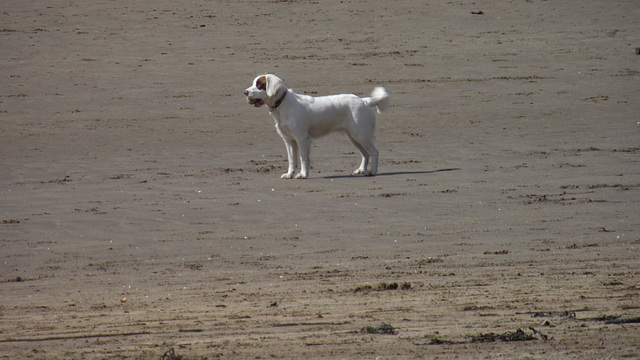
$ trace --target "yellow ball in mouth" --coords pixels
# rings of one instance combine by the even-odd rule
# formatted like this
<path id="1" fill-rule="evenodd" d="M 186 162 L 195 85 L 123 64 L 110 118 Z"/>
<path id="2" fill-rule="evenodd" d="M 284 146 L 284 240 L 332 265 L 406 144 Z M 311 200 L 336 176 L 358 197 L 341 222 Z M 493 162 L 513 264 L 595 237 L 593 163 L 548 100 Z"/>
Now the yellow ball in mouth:
<path id="1" fill-rule="evenodd" d="M 257 99 L 253 99 L 247 98 L 247 103 L 251 105 L 253 105 L 258 101 Z"/>

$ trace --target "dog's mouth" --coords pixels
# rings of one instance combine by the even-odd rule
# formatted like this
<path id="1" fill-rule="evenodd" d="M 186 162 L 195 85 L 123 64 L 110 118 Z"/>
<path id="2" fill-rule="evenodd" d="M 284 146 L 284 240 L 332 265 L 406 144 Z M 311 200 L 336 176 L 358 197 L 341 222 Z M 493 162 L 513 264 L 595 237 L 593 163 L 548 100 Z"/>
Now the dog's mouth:
<path id="1" fill-rule="evenodd" d="M 259 107 L 263 105 L 264 105 L 264 101 L 261 99 L 257 99 L 247 98 L 247 100 L 248 104 L 252 105 L 255 107 Z"/>

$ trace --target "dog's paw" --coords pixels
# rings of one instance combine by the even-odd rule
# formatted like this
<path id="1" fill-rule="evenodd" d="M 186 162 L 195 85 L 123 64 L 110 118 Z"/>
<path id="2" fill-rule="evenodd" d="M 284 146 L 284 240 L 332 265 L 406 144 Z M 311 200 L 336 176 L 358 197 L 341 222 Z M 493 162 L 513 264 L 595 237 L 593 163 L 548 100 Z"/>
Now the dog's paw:
<path id="1" fill-rule="evenodd" d="M 356 175 L 374 176 L 376 175 L 376 171 L 368 170 L 364 171 L 366 170 L 360 168 L 358 169 L 357 169 L 351 174 Z"/>
<path id="2" fill-rule="evenodd" d="M 293 173 L 288 173 L 290 172 L 286 173 L 281 175 L 281 179 L 292 179 L 293 177 Z"/>
<path id="3" fill-rule="evenodd" d="M 307 175 L 305 174 L 300 173 L 296 175 L 295 178 L 298 179 L 306 179 L 307 177 Z"/>

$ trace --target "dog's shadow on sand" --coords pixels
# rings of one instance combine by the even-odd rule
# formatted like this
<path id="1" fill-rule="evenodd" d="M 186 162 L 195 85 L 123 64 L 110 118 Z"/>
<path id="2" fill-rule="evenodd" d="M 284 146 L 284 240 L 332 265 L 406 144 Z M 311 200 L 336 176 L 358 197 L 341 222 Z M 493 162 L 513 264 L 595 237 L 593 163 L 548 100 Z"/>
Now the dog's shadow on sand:
<path id="1" fill-rule="evenodd" d="M 442 172 L 457 171 L 462 169 L 459 168 L 448 168 L 444 169 L 440 169 L 427 171 L 408 171 L 386 172 L 379 173 L 375 176 L 379 177 L 384 176 L 412 175 L 420 175 L 437 173 Z M 326 176 L 321 178 L 326 179 L 330 179 L 351 178 L 361 178 L 364 176 L 352 175 L 335 175 L 333 176 Z"/>

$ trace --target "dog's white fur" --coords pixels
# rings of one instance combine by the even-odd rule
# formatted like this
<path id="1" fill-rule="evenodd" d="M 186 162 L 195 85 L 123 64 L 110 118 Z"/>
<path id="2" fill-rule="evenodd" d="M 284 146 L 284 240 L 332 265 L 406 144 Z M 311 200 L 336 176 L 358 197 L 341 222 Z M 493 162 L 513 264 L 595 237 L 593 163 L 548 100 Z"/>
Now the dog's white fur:
<path id="1" fill-rule="evenodd" d="M 267 103 L 271 115 L 274 119 L 277 131 L 284 140 L 288 155 L 288 171 L 282 175 L 283 180 L 293 178 L 299 156 L 301 164 L 300 172 L 294 178 L 303 179 L 308 177 L 310 167 L 309 156 L 311 139 L 323 136 L 331 132 L 338 131 L 344 132 L 362 155 L 362 160 L 359 168 L 355 170 L 354 174 L 376 175 L 378 164 L 378 151 L 374 145 L 375 131 L 375 107 L 379 113 L 389 105 L 389 96 L 383 87 L 376 87 L 370 97 L 362 98 L 349 94 L 314 97 L 297 94 L 284 86 L 282 79 L 272 74 L 265 74 L 255 78 L 252 86 L 245 90 L 244 94 L 256 108 Z"/>

